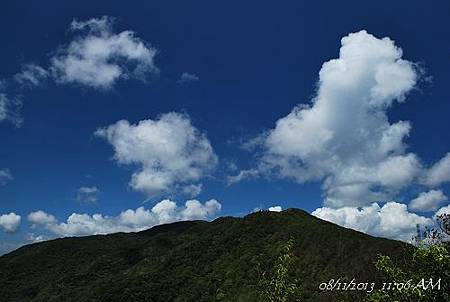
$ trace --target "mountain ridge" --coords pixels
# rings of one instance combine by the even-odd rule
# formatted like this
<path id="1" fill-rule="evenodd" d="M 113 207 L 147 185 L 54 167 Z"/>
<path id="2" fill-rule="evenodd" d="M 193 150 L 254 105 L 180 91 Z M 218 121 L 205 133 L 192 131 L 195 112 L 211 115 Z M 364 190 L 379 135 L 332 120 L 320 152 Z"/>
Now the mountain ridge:
<path id="1" fill-rule="evenodd" d="M 292 278 L 298 279 L 305 295 L 304 301 L 356 301 L 354 296 L 318 291 L 319 284 L 333 278 L 356 278 L 362 280 L 378 280 L 379 276 L 373 265 L 376 255 L 381 253 L 402 259 L 409 257 L 410 246 L 402 242 L 374 237 L 321 220 L 302 210 L 293 208 L 278 212 L 255 212 L 242 217 L 220 217 L 210 222 L 202 221 L 184 221 L 161 225 L 139 232 L 62 238 L 28 245 L 0 257 L 0 301 L 16 301 L 257 301 L 259 269 L 270 270 L 279 252 L 279 247 L 290 238 L 294 239 L 295 264 L 291 271 Z"/>

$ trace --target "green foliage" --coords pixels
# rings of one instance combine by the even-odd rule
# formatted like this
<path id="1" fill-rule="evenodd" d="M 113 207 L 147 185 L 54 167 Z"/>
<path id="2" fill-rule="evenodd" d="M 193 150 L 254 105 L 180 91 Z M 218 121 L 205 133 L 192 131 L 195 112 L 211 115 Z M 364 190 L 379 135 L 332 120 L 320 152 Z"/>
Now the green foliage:
<path id="1" fill-rule="evenodd" d="M 289 269 L 287 280 L 301 280 L 303 302 L 320 302 L 343 301 L 336 293 L 324 293 L 318 290 L 319 284 L 337 276 L 350 278 L 357 276 L 366 280 L 375 279 L 377 272 L 371 264 L 378 253 L 394 255 L 393 259 L 403 258 L 406 245 L 400 242 L 376 238 L 320 220 L 301 210 L 290 209 L 280 213 L 268 212 L 255 213 L 242 218 L 222 217 L 212 222 L 192 221 L 158 226 L 144 232 L 59 239 L 25 246 L 9 254 L 0 257 L 0 302 L 30 301 L 35 302 L 143 302 L 208 302 L 212 301 L 231 302 L 260 302 L 258 285 L 259 281 L 258 263 L 264 268 L 276 268 L 276 259 L 284 253 L 280 247 L 286 242 L 286 238 L 293 238 L 296 242 L 287 254 L 292 256 L 281 258 L 282 267 Z M 277 276 L 287 276 L 282 268 Z M 285 288 L 294 281 L 287 281 Z M 356 297 L 349 301 L 361 301 Z"/>
<path id="2" fill-rule="evenodd" d="M 301 292 L 298 286 L 298 282 L 296 279 L 292 280 L 289 274 L 290 269 L 293 263 L 294 256 L 292 251 L 294 242 L 292 238 L 281 246 L 281 253 L 278 257 L 272 272 L 268 273 L 264 271 L 260 276 L 261 278 L 259 283 L 260 293 L 260 297 L 263 302 L 281 302 L 300 301 Z"/>
<path id="3" fill-rule="evenodd" d="M 444 236 L 441 232 L 435 229 L 426 229 L 422 235 L 421 233 L 415 238 L 417 244 L 411 262 L 405 265 L 397 265 L 389 256 L 383 255 L 379 255 L 375 263 L 376 268 L 384 275 L 386 282 L 401 282 L 403 286 L 397 286 L 394 284 L 389 288 L 380 289 L 368 296 L 366 301 L 375 302 L 389 301 L 410 302 L 429 302 L 433 301 L 446 302 L 450 302 L 450 243 L 443 240 Z"/>

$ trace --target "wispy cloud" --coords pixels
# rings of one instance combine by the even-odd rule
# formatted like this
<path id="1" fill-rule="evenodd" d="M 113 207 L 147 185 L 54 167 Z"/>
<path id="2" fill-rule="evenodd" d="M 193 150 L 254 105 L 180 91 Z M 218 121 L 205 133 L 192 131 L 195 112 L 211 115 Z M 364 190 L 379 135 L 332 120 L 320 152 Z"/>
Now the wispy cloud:
<path id="1" fill-rule="evenodd" d="M 200 80 L 199 76 L 195 75 L 197 74 L 193 74 L 185 72 L 184 73 L 183 72 L 177 82 L 179 84 L 186 84 L 191 82 L 195 82 Z"/>
<path id="2" fill-rule="evenodd" d="M 8 121 L 17 127 L 21 127 L 23 120 L 20 114 L 21 109 L 23 104 L 21 96 L 17 96 L 11 97 L 4 93 L 0 91 L 0 122 L 4 121 Z"/>
<path id="3" fill-rule="evenodd" d="M 82 187 L 78 188 L 77 193 L 77 198 L 76 198 L 79 202 L 88 203 L 93 203 L 97 202 L 98 198 L 98 194 L 100 193 L 99 189 L 95 186 L 91 187 Z"/>
<path id="4" fill-rule="evenodd" d="M 9 169 L 3 168 L 4 169 L 0 169 L 0 185 L 5 185 L 5 184 L 13 179 L 13 175 L 11 173 Z"/>
<path id="5" fill-rule="evenodd" d="M 37 87 L 45 84 L 49 76 L 49 72 L 42 67 L 32 63 L 22 65 L 22 70 L 14 76 L 14 80 L 24 87 L 27 88 Z"/>

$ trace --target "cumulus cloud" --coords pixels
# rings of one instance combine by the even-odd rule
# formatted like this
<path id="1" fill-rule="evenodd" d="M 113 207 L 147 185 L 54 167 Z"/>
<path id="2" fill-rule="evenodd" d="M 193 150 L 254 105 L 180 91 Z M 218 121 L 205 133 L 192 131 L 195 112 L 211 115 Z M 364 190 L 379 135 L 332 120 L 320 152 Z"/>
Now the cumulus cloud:
<path id="1" fill-rule="evenodd" d="M 199 81 L 200 79 L 197 75 L 185 72 L 184 71 L 180 77 L 177 82 L 179 84 L 184 84 L 192 82 Z"/>
<path id="2" fill-rule="evenodd" d="M 51 225 L 57 223 L 57 219 L 52 215 L 45 212 L 41 210 L 33 212 L 32 212 L 27 216 L 27 220 L 33 224 L 38 225 Z"/>
<path id="3" fill-rule="evenodd" d="M 13 233 L 17 231 L 20 225 L 21 221 L 21 216 L 11 212 L 12 213 L 0 215 L 0 228 L 4 231 L 8 233 Z"/>
<path id="4" fill-rule="evenodd" d="M 217 200 L 213 199 L 208 201 L 203 205 L 200 201 L 196 200 L 188 200 L 185 204 L 185 208 L 181 210 L 180 220 L 187 220 L 206 219 L 209 217 L 211 217 L 220 211 L 222 206 Z"/>
<path id="5" fill-rule="evenodd" d="M 443 158 L 436 163 L 427 171 L 425 176 L 424 183 L 432 187 L 435 187 L 441 184 L 446 182 L 450 182 L 450 153 L 447 153 Z"/>
<path id="6" fill-rule="evenodd" d="M 407 241 L 411 241 L 416 232 L 416 225 L 427 226 L 435 225 L 432 219 L 421 216 L 407 211 L 407 205 L 395 202 L 388 202 L 381 207 L 376 203 L 363 207 L 344 207 L 336 209 L 325 207 L 316 209 L 312 214 L 317 217 L 330 222 L 375 236 Z"/>
<path id="7" fill-rule="evenodd" d="M 9 181 L 13 179 L 13 177 L 9 169 L 3 168 L 5 169 L 0 169 L 0 185 L 4 185 Z"/>
<path id="8" fill-rule="evenodd" d="M 187 200 L 184 206 L 178 206 L 174 201 L 168 200 L 163 200 L 158 203 L 151 209 L 140 207 L 134 210 L 130 209 L 123 211 L 117 216 L 105 216 L 101 214 L 93 214 L 95 215 L 73 213 L 67 218 L 66 222 L 60 222 L 52 215 L 41 211 L 33 212 L 28 215 L 28 219 L 34 228 L 42 228 L 58 236 L 80 236 L 98 234 L 105 234 L 117 232 L 132 232 L 139 231 L 161 224 L 185 220 L 208 219 L 213 218 L 221 209 L 221 205 L 216 199 L 212 199 L 203 203 L 197 200 Z"/>
<path id="9" fill-rule="evenodd" d="M 430 211 L 436 211 L 444 202 L 448 201 L 448 199 L 441 190 L 429 190 L 431 191 L 420 193 L 419 196 L 412 200 L 409 205 L 409 208 L 416 211 L 421 211 L 425 212 Z"/>
<path id="10" fill-rule="evenodd" d="M 286 116 L 278 120 L 275 127 L 255 140 L 262 149 L 262 154 L 259 158 L 258 170 L 263 174 L 292 179 L 300 183 L 308 181 L 321 181 L 325 196 L 325 205 L 329 207 L 355 206 L 368 205 L 374 202 L 391 199 L 398 191 L 407 186 L 417 178 L 422 168 L 417 155 L 406 151 L 407 147 L 405 141 L 412 127 L 408 121 L 389 122 L 387 111 L 395 102 L 404 102 L 407 93 L 413 89 L 417 81 L 418 72 L 413 63 L 402 59 L 402 50 L 389 38 L 378 39 L 364 30 L 342 38 L 339 57 L 324 63 L 320 71 L 317 95 L 309 105 L 298 105 Z"/>
<path id="11" fill-rule="evenodd" d="M 129 184 L 134 190 L 142 192 L 151 197 L 178 191 L 187 193 L 192 196 L 200 192 L 201 188 L 199 181 L 217 165 L 217 158 L 207 137 L 192 125 L 189 116 L 173 112 L 162 115 L 156 120 L 143 120 L 136 124 L 130 124 L 127 120 L 122 120 L 105 128 L 98 129 L 95 133 L 96 136 L 106 139 L 113 147 L 115 152 L 114 158 L 119 164 L 137 166 L 138 168 L 133 174 Z"/>
<path id="12" fill-rule="evenodd" d="M 49 75 L 48 71 L 40 66 L 32 63 L 28 63 L 30 64 L 23 65 L 21 72 L 16 74 L 14 78 L 19 84 L 25 87 L 33 87 L 40 86 L 45 83 Z"/>
<path id="13" fill-rule="evenodd" d="M 51 69 L 53 76 L 57 82 L 64 83 L 73 83 L 94 88 L 105 89 L 111 88 L 119 79 L 126 79 L 133 78 L 144 79 L 148 73 L 157 73 L 158 69 L 154 63 L 154 58 L 157 52 L 154 48 L 150 47 L 146 42 L 135 36 L 134 32 L 129 30 L 116 33 L 113 30 L 113 19 L 105 16 L 101 18 L 96 18 L 85 21 L 80 21 L 74 20 L 71 25 L 71 31 L 78 34 L 69 44 L 60 48 L 51 60 Z"/>
<path id="14" fill-rule="evenodd" d="M 90 203 L 95 203 L 98 199 L 99 190 L 97 187 L 93 186 L 94 187 L 80 187 L 77 191 L 77 200 L 81 202 Z"/>
<path id="15" fill-rule="evenodd" d="M 4 93 L 0 92 L 0 122 L 4 121 L 8 121 L 12 123 L 17 127 L 21 125 L 23 121 L 20 115 L 20 111 L 22 107 L 22 100 L 20 96 L 11 97 Z"/>
<path id="16" fill-rule="evenodd" d="M 280 212 L 282 211 L 282 207 L 280 206 L 271 206 L 273 207 L 269 207 L 268 210 L 272 212 Z"/>

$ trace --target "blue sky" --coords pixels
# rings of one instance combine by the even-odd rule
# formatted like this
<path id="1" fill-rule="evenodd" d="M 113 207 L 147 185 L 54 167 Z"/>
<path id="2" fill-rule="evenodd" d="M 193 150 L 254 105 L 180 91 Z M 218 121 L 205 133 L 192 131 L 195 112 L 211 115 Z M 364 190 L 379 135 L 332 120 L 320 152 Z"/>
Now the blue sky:
<path id="1" fill-rule="evenodd" d="M 406 239 L 418 223 L 427 224 L 436 211 L 448 205 L 450 170 L 449 115 L 450 109 L 448 83 L 450 79 L 448 1 L 437 1 L 431 6 L 419 1 L 410 1 L 407 5 L 385 1 L 365 3 L 350 0 L 344 7 L 335 2 L 289 1 L 279 5 L 272 2 L 150 2 L 146 1 L 114 3 L 107 1 L 63 3 L 59 1 L 5 1 L 1 4 L 0 28 L 4 42 L 1 49 L 0 94 L 8 111 L 3 116 L 0 105 L 0 201 L 1 249 L 7 250 L 18 245 L 52 237 L 141 229 L 158 223 L 191 218 L 211 218 L 222 215 L 244 215 L 255 209 L 274 206 L 302 208 L 322 218 L 379 236 Z M 367 59 L 367 67 L 355 66 L 356 79 L 347 74 L 327 77 L 321 65 L 333 59 L 349 64 L 360 50 Z M 367 92 L 365 76 L 385 79 L 377 100 L 383 104 L 361 106 L 363 121 L 349 123 L 349 110 L 373 97 L 373 89 Z M 370 132 L 395 125 L 402 120 L 409 124 L 397 124 L 396 145 L 380 158 L 366 150 L 381 143 L 382 132 Z M 303 116 L 312 109 L 323 87 L 323 109 L 309 124 Z M 367 130 L 368 136 L 341 135 L 348 129 Z M 339 53 L 342 37 L 348 37 L 348 56 Z M 342 95 L 339 80 L 357 83 Z M 90 39 L 97 39 L 95 55 L 85 47 Z M 394 226 L 388 224 L 389 217 L 402 217 L 403 224 Z M 298 104 L 311 105 L 291 114 Z M 386 116 L 365 125 L 376 114 Z M 127 120 L 127 128 L 119 127 L 119 120 Z M 387 55 L 378 61 L 378 54 L 386 50 Z M 70 222 L 66 221 L 72 213 L 79 213 Z M 284 127 L 276 122 L 291 123 L 292 127 Z M 337 161 L 319 166 L 332 157 Z M 101 220 L 89 215 L 101 213 Z M 168 152 L 157 149 L 166 144 Z M 349 193 L 348 181 L 355 185 Z M 190 198 L 197 202 L 184 205 Z"/>

